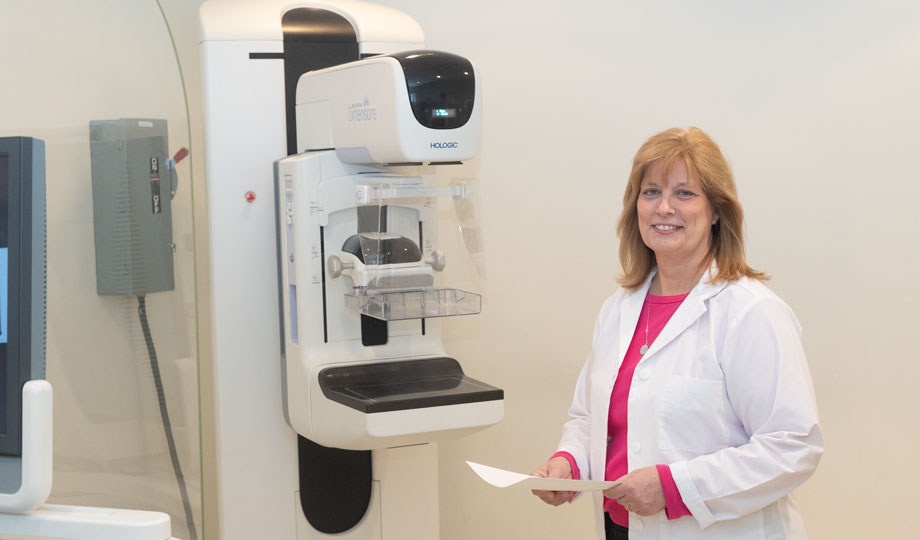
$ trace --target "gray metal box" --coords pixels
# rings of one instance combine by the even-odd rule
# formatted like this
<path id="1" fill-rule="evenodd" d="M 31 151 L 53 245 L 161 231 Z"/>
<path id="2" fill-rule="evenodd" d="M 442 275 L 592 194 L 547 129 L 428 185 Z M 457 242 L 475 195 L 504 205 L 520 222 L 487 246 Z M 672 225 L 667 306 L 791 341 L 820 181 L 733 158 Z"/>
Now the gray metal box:
<path id="1" fill-rule="evenodd" d="M 174 289 L 173 251 L 171 219 L 171 196 L 174 173 L 168 157 L 167 121 L 153 119 L 123 118 L 116 120 L 90 121 L 90 134 L 96 263 L 97 291 L 99 295 L 125 295 L 140 296 L 150 293 Z"/>

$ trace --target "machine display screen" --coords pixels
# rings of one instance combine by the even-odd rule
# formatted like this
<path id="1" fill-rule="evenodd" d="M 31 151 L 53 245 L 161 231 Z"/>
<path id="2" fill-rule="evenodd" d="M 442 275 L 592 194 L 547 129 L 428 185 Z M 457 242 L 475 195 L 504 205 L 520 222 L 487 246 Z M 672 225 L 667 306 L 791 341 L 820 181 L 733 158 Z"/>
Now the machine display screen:
<path id="1" fill-rule="evenodd" d="M 9 199 L 10 161 L 8 155 L 0 153 L 0 375 L 4 379 L 8 376 L 7 355 L 8 327 L 8 244 L 9 228 L 8 224 L 9 206 Z M 7 434 L 7 397 L 6 393 L 7 381 L 3 379 L 0 383 L 0 434 Z"/>
<path id="2" fill-rule="evenodd" d="M 457 109 L 453 108 L 437 108 L 432 110 L 432 118 L 455 118 L 457 115 Z"/>

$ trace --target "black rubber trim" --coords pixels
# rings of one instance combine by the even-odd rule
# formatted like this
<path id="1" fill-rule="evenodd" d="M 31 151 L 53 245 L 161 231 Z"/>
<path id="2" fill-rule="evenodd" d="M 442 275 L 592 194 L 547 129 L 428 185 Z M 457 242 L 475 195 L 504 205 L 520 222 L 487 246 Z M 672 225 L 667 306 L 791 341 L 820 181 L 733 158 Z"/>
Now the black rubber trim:
<path id="1" fill-rule="evenodd" d="M 296 89 L 300 76 L 306 72 L 326 68 L 360 59 L 356 32 L 350 22 L 340 15 L 320 8 L 295 8 L 282 15 L 282 27 L 284 38 L 284 58 L 287 152 L 289 156 L 298 153 L 296 137 Z"/>
<path id="2" fill-rule="evenodd" d="M 371 451 L 355 451 L 327 448 L 305 438 L 298 436 L 300 502 L 306 519 L 315 530 L 327 534 L 336 534 L 350 530 L 359 523 L 366 513 L 370 502 L 372 487 Z"/>
<path id="3" fill-rule="evenodd" d="M 421 166 L 424 164 L 421 162 L 392 162 L 394 163 L 388 163 L 384 165 L 386 166 Z"/>
<path id="4" fill-rule="evenodd" d="M 325 264 L 324 227 L 320 226 L 320 255 L 322 300 L 323 318 L 323 331 L 324 343 L 328 343 L 328 333 L 327 310 L 326 285 Z"/>
<path id="5" fill-rule="evenodd" d="M 249 52 L 249 59 L 257 60 L 260 59 L 284 59 L 284 52 L 265 52 L 261 53 L 257 52 Z"/>
<path id="6" fill-rule="evenodd" d="M 432 166 L 447 165 L 463 165 L 462 161 L 444 161 L 442 162 L 431 162 L 428 164 Z"/>
<path id="7" fill-rule="evenodd" d="M 418 227 L 418 241 L 419 249 L 424 252 L 423 235 L 423 222 L 419 220 Z M 421 333 L 423 336 L 426 335 L 426 323 L 425 318 L 421 318 L 420 322 L 421 326 Z"/>
<path id="8" fill-rule="evenodd" d="M 320 388 L 328 399 L 367 414 L 500 400 L 504 399 L 503 390 L 465 376 L 459 363 L 453 358 L 438 357 L 434 358 L 327 368 L 319 372 Z"/>

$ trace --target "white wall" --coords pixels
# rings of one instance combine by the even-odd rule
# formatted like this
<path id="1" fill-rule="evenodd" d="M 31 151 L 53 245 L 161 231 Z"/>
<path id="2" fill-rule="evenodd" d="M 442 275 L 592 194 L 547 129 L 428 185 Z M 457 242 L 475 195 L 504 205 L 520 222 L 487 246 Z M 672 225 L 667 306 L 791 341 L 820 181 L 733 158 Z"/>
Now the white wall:
<path id="1" fill-rule="evenodd" d="M 794 308 L 803 325 L 828 448 L 817 474 L 797 494 L 812 538 L 906 538 L 915 536 L 909 517 L 916 497 L 911 481 L 920 471 L 912 450 L 918 445 L 915 389 L 920 349 L 913 337 L 918 320 L 920 254 L 913 233 L 913 204 L 920 191 L 913 157 L 920 117 L 920 6 L 907 0 L 811 2 L 664 1 L 630 2 L 575 1 L 549 8 L 533 2 L 385 0 L 416 18 L 425 30 L 429 46 L 470 56 L 482 71 L 486 110 L 480 168 L 488 279 L 477 283 L 485 299 L 481 316 L 445 322 L 451 350 L 471 375 L 506 389 L 507 411 L 505 422 L 476 436 L 440 446 L 443 540 L 527 538 L 581 539 L 590 537 L 590 505 L 587 500 L 554 510 L 526 494 L 508 494 L 483 485 L 462 464 L 466 458 L 525 471 L 541 463 L 555 448 L 576 375 L 588 351 L 593 320 L 601 301 L 614 289 L 617 272 L 615 222 L 633 153 L 647 136 L 667 127 L 697 125 L 716 138 L 734 166 L 747 216 L 750 262 L 775 276 L 770 285 Z M 177 35 L 192 99 L 197 99 L 197 0 L 168 0 L 163 2 Z M 192 120 L 200 119 L 200 108 L 193 105 Z M 205 471 L 216 457 L 206 452 Z"/>

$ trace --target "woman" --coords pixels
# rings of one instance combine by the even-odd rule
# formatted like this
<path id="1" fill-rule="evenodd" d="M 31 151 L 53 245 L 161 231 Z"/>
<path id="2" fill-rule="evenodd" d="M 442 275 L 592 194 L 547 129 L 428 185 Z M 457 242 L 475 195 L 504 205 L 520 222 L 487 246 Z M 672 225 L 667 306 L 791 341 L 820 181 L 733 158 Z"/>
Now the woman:
<path id="1" fill-rule="evenodd" d="M 542 477 L 618 480 L 618 485 L 595 495 L 597 535 L 601 539 L 805 539 L 805 528 L 789 494 L 813 473 L 824 450 L 816 405 L 797 320 L 789 308 L 761 282 L 767 277 L 749 267 L 745 261 L 742 230 L 743 216 L 729 165 L 716 144 L 698 128 L 668 130 L 651 137 L 638 151 L 630 174 L 618 227 L 623 286 L 604 303 L 596 322 L 592 351 L 578 379 L 569 422 L 565 425 L 558 453 L 532 474 Z M 548 504 L 558 505 L 574 498 L 571 492 L 534 491 Z"/>

